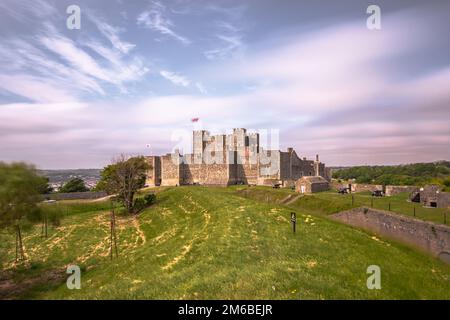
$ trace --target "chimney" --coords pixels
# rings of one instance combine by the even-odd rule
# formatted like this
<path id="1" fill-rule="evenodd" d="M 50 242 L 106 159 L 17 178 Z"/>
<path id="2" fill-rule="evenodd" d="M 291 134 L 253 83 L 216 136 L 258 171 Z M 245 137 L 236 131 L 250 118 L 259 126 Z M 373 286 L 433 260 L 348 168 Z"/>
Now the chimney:
<path id="1" fill-rule="evenodd" d="M 290 152 L 290 155 L 293 151 L 293 148 L 291 147 L 290 146 L 287 150 L 289 154 Z"/>
<path id="2" fill-rule="evenodd" d="M 319 162 L 319 156 L 320 155 L 316 154 L 316 162 Z"/>

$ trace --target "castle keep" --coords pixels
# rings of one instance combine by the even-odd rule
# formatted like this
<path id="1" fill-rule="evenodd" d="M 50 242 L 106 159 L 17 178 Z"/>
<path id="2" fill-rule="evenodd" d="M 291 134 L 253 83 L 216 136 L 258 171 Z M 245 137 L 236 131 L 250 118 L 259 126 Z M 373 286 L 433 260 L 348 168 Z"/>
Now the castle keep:
<path id="1" fill-rule="evenodd" d="M 177 151 L 161 156 L 148 156 L 147 160 L 151 167 L 147 175 L 147 186 L 169 186 L 199 184 L 204 185 L 221 185 L 244 184 L 265 185 L 280 184 L 284 186 L 292 186 L 297 179 L 304 176 L 320 176 L 328 180 L 331 178 L 324 164 L 320 162 L 318 155 L 314 161 L 299 157 L 292 147 L 286 151 L 274 150 L 264 150 L 260 145 L 260 137 L 258 133 L 248 133 L 244 128 L 233 129 L 233 134 L 225 135 L 212 135 L 206 130 L 193 131 L 193 153 L 182 155 Z"/>

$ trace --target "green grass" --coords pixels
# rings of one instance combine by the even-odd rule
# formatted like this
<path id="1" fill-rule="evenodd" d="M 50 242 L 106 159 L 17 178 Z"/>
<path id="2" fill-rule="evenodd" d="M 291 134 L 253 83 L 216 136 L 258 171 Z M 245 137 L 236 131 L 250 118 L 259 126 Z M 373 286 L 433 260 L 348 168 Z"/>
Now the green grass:
<path id="1" fill-rule="evenodd" d="M 35 299 L 450 299 L 450 267 L 433 258 L 401 245 L 382 240 L 366 233 L 319 216 L 313 216 L 302 210 L 298 210 L 298 227 L 296 235 L 292 233 L 289 218 L 291 209 L 280 205 L 243 197 L 240 193 L 241 188 L 176 187 L 159 192 L 157 204 L 144 211 L 136 218 L 123 216 L 118 219 L 119 258 L 109 261 L 108 212 L 98 210 L 66 215 L 60 228 L 50 229 L 50 237 L 46 240 L 39 237 L 39 226 L 34 227 L 25 233 L 25 245 L 29 260 L 33 261 L 33 268 L 13 267 L 11 263 L 14 257 L 14 237 L 6 234 L 0 234 L 1 270 L 13 272 L 17 281 L 73 263 L 82 265 L 82 290 L 68 290 L 64 283 L 58 285 L 42 284 L 29 289 L 20 296 Z M 373 264 L 381 266 L 382 290 L 368 290 L 366 286 L 366 268 Z M 280 199 L 287 190 L 270 190 Z M 263 189 L 251 187 L 258 192 Z"/>
<path id="2" fill-rule="evenodd" d="M 444 224 L 444 215 L 447 211 L 446 225 L 450 225 L 450 211 L 446 208 L 426 208 L 417 203 L 407 201 L 409 193 L 402 193 L 389 197 L 372 197 L 371 193 L 367 192 L 348 194 L 339 194 L 335 191 L 326 191 L 302 196 L 294 202 L 289 204 L 289 207 L 312 214 L 319 215 L 328 215 L 353 208 L 364 206 L 385 210 L 389 210 L 395 213 L 414 217 L 414 207 L 415 209 L 415 218 L 436 223 Z M 235 192 L 241 196 L 257 200 L 273 202 L 279 203 L 283 198 L 290 194 L 295 194 L 294 191 L 287 189 L 273 189 L 270 187 L 243 187 Z"/>

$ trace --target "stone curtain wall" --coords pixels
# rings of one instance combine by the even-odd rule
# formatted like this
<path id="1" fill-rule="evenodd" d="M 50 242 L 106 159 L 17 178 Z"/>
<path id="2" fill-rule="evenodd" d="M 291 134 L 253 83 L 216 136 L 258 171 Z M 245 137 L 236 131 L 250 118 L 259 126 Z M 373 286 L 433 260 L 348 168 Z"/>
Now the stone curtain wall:
<path id="1" fill-rule="evenodd" d="M 418 191 L 419 188 L 416 186 L 399 186 L 387 185 L 385 191 L 386 196 L 392 196 L 401 193 L 406 192 L 410 193 L 414 191 Z"/>
<path id="2" fill-rule="evenodd" d="M 378 190 L 383 190 L 383 186 L 381 185 L 362 184 L 358 184 L 354 183 L 356 184 L 351 184 L 351 191 L 354 192 L 365 192 L 367 191 L 372 192 Z"/>
<path id="3" fill-rule="evenodd" d="M 151 186 L 156 186 L 160 184 L 161 182 L 161 157 L 155 156 L 149 156 L 147 157 L 146 158 L 148 164 L 149 164 L 150 168 L 147 172 L 146 185 Z"/>
<path id="4" fill-rule="evenodd" d="M 161 159 L 161 179 L 162 177 L 161 185 L 164 186 L 171 186 L 180 185 L 180 165 L 175 163 L 174 162 L 171 154 L 167 154 L 169 155 L 162 156 Z M 178 155 L 174 155 L 175 159 L 175 161 L 180 160 L 176 158 Z"/>
<path id="5" fill-rule="evenodd" d="M 210 185 L 225 185 L 229 184 L 228 165 L 226 164 L 183 164 L 180 166 L 181 180 L 182 184 L 189 185 L 193 184 Z"/>
<path id="6" fill-rule="evenodd" d="M 450 227 L 420 220 L 397 214 L 391 213 L 386 211 L 360 207 L 332 215 L 331 218 L 349 225 L 368 230 L 386 237 L 400 241 L 430 253 L 434 256 L 450 264 Z"/>
<path id="7" fill-rule="evenodd" d="M 82 192 L 64 193 L 60 193 L 46 194 L 41 196 L 43 201 L 44 200 L 88 200 L 102 198 L 107 196 L 106 192 L 101 191 L 99 192 Z"/>

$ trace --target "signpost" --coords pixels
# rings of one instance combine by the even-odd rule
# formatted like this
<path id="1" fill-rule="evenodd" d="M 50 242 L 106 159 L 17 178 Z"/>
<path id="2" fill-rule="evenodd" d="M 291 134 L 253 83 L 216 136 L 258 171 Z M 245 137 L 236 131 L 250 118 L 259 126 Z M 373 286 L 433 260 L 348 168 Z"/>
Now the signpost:
<path id="1" fill-rule="evenodd" d="M 293 232 L 295 235 L 296 229 L 296 214 L 295 212 L 291 212 L 291 223 L 293 228 Z"/>

